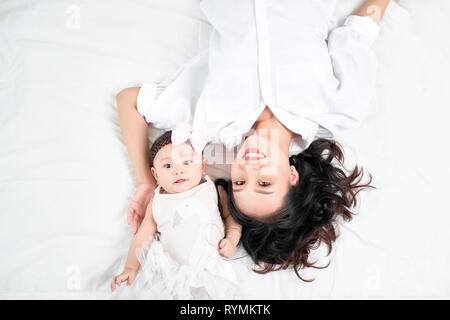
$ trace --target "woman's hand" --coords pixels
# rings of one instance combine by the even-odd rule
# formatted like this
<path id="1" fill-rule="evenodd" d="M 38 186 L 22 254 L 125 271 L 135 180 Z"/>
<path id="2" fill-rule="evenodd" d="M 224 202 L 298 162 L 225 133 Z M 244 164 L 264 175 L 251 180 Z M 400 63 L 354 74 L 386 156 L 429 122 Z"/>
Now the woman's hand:
<path id="1" fill-rule="evenodd" d="M 127 221 L 128 225 L 132 225 L 132 231 L 134 235 L 139 228 L 141 223 L 145 216 L 146 209 L 148 205 L 153 197 L 154 193 L 154 186 L 150 183 L 143 183 L 139 184 L 131 201 L 127 214 Z"/>
<path id="2" fill-rule="evenodd" d="M 377 24 L 380 24 L 386 10 L 391 0 L 365 0 L 363 3 L 353 14 L 360 16 L 368 16 L 372 18 Z"/>
<path id="3" fill-rule="evenodd" d="M 122 282 L 127 281 L 127 286 L 129 286 L 133 283 L 136 276 L 137 270 L 130 268 L 125 268 L 123 272 L 112 279 L 110 287 L 112 292 L 115 290 L 116 286 L 120 286 Z"/>

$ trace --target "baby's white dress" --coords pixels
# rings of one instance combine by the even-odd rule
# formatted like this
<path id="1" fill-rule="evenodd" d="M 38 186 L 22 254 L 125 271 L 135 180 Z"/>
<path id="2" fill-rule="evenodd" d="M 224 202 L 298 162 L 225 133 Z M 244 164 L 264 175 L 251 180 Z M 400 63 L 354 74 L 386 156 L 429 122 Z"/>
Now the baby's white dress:
<path id="1" fill-rule="evenodd" d="M 350 15 L 341 23 L 335 23 L 333 16 L 336 0 L 201 0 L 201 9 L 213 27 L 208 47 L 182 66 L 167 79 L 159 83 L 144 82 L 138 94 L 137 109 L 154 127 L 166 130 L 173 130 L 180 121 L 206 131 L 211 142 L 224 144 L 229 150 L 241 143 L 243 138 L 267 105 L 284 126 L 298 134 L 291 142 L 291 154 L 303 151 L 316 137 L 331 138 L 342 129 L 357 127 L 366 116 L 374 88 L 377 70 L 377 58 L 372 48 L 379 32 L 379 27 L 372 18 Z"/>
<path id="2" fill-rule="evenodd" d="M 236 277 L 230 261 L 221 257 L 218 251 L 218 243 L 224 236 L 224 227 L 218 206 L 218 198 L 216 188 L 209 176 L 205 176 L 206 181 L 185 192 L 174 194 L 160 193 L 161 187 L 156 188 L 152 204 L 153 215 L 159 234 L 159 240 L 154 238 L 149 248 L 137 249 L 136 253 L 141 265 L 144 280 L 139 285 L 145 288 L 139 292 L 144 292 L 144 298 L 157 299 L 233 299 L 237 283 Z"/>

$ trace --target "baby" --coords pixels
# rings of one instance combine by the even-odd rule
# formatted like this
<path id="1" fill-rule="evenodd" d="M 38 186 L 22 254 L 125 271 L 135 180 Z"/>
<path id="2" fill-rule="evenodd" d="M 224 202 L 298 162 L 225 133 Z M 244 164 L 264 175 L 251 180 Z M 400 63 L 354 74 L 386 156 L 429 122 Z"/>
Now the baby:
<path id="1" fill-rule="evenodd" d="M 241 226 L 236 223 L 228 212 L 225 189 L 218 187 L 225 227 L 220 214 L 216 186 L 206 174 L 206 161 L 195 152 L 191 144 L 187 142 L 176 144 L 172 144 L 172 135 L 170 131 L 157 138 L 150 151 L 151 171 L 158 185 L 153 198 L 148 205 L 144 219 L 130 246 L 127 261 L 122 273 L 114 277 L 111 282 L 112 291 L 123 282 L 127 280 L 127 286 L 132 284 L 141 265 L 149 287 L 149 298 L 187 299 L 198 298 L 229 298 L 230 293 L 236 282 L 233 270 L 227 261 L 221 258 L 219 253 L 226 257 L 233 257 L 241 235 Z M 158 232 L 159 240 L 151 241 Z"/>

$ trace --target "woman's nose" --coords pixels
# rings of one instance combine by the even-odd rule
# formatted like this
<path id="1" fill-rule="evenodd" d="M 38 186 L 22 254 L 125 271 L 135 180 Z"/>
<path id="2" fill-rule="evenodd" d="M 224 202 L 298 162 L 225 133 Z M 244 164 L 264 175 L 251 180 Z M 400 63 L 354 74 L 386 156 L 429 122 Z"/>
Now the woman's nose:
<path id="1" fill-rule="evenodd" d="M 248 170 L 256 171 L 260 169 L 261 165 L 259 163 L 255 162 L 251 163 L 248 163 L 246 167 L 247 167 Z"/>

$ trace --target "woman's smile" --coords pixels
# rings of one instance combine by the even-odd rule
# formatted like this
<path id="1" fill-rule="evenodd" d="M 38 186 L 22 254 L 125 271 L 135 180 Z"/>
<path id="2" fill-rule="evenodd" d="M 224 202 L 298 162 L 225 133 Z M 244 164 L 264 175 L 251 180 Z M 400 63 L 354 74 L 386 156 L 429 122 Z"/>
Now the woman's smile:
<path id="1" fill-rule="evenodd" d="M 247 148 L 244 153 L 243 157 L 241 157 L 245 160 L 257 160 L 264 159 L 267 157 L 266 154 L 265 154 L 258 149 L 256 148 Z"/>

